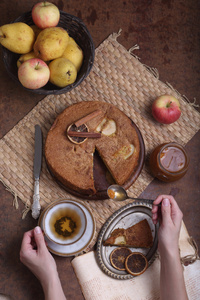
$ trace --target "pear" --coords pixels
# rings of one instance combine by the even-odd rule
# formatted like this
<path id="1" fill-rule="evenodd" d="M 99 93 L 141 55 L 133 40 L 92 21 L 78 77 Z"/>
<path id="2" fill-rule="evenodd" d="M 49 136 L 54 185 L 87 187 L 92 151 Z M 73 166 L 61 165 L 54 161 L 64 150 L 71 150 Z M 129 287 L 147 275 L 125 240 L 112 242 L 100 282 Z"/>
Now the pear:
<path id="1" fill-rule="evenodd" d="M 76 45 L 77 43 L 75 41 L 72 37 L 69 37 L 69 42 L 67 43 L 72 44 Z"/>
<path id="2" fill-rule="evenodd" d="M 35 35 L 33 30 L 30 26 L 25 23 L 21 22 L 17 22 L 15 23 L 7 24 L 0 27 L 0 43 L 6 48 L 14 53 L 23 54 L 30 52 L 32 50 L 35 39 Z"/>
<path id="3" fill-rule="evenodd" d="M 98 132 L 101 132 L 103 135 L 110 136 L 115 134 L 117 130 L 116 122 L 112 119 L 110 119 L 104 118 L 96 128 L 97 133 Z"/>
<path id="4" fill-rule="evenodd" d="M 67 31 L 60 27 L 52 27 L 44 29 L 40 32 L 35 42 L 34 47 L 35 56 L 45 61 L 52 60 L 57 59 L 55 58 L 61 57 L 67 45 L 69 40 L 69 36 L 67 32 Z"/>
<path id="5" fill-rule="evenodd" d="M 48 64 L 50 71 L 50 82 L 55 85 L 62 88 L 75 82 L 77 76 L 77 72 L 76 68 L 73 63 L 69 60 L 65 58 L 58 58 L 50 62 L 49 66 Z"/>
<path id="6" fill-rule="evenodd" d="M 75 66 L 77 70 L 77 73 L 80 69 L 83 61 L 83 52 L 82 50 L 75 41 L 71 38 L 70 37 L 67 47 L 66 47 L 62 56 L 63 57 L 69 59 Z"/>
<path id="7" fill-rule="evenodd" d="M 38 27 L 34 24 L 29 26 L 33 29 L 33 30 L 35 34 L 36 39 L 37 37 L 42 30 L 42 29 Z"/>
<path id="8" fill-rule="evenodd" d="M 35 58 L 36 58 L 34 51 L 32 51 L 26 54 L 21 55 L 17 61 L 17 67 L 19 68 L 22 63 L 30 59 Z"/>
<path id="9" fill-rule="evenodd" d="M 110 119 L 111 120 L 107 120 L 106 124 L 103 127 L 102 132 L 101 130 L 102 134 L 103 134 L 107 136 L 109 136 L 114 135 L 117 129 L 117 128 L 116 124 L 114 120 Z"/>

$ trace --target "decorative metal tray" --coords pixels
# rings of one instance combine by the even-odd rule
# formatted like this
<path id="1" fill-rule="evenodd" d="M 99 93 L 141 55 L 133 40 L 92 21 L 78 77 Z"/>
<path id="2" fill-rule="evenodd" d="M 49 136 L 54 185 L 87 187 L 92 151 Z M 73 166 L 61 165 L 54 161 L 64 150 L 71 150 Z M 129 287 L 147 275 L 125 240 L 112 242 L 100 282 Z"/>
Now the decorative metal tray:
<path id="1" fill-rule="evenodd" d="M 104 246 L 103 241 L 108 238 L 113 230 L 117 228 L 127 228 L 135 224 L 144 219 L 147 219 L 148 222 L 152 231 L 153 240 L 153 244 L 152 248 L 148 249 L 142 248 L 130 248 L 132 252 L 140 252 L 145 255 L 148 261 L 148 268 L 154 260 L 157 249 L 158 240 L 157 236 L 158 226 L 153 224 L 151 216 L 151 210 L 152 206 L 142 202 L 143 203 L 134 202 L 127 205 L 121 208 L 112 215 L 106 222 L 103 226 L 99 234 L 97 244 L 96 255 L 97 261 L 102 271 L 112 278 L 124 280 L 135 277 L 125 271 L 120 271 L 116 269 L 111 265 L 109 256 L 113 249 L 117 247 L 113 246 Z"/>

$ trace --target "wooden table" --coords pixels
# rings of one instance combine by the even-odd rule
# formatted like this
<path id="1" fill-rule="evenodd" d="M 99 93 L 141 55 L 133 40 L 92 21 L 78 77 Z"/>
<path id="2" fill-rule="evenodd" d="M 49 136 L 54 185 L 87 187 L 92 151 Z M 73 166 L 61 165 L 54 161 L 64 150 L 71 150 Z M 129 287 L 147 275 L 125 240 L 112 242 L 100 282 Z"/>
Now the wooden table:
<path id="1" fill-rule="evenodd" d="M 122 32 L 118 40 L 124 47 L 128 49 L 136 44 L 140 45 L 140 49 L 133 52 L 140 57 L 142 63 L 158 69 L 161 81 L 168 82 L 183 95 L 192 101 L 196 98 L 196 103 L 200 105 L 200 76 L 199 72 L 200 66 L 199 54 L 200 50 L 199 36 L 200 30 L 199 6 L 197 1 L 192 0 L 176 1 L 166 0 L 158 1 L 144 0 L 140 1 L 130 0 L 107 0 L 101 1 L 77 0 L 53 1 L 62 10 L 82 19 L 88 28 L 93 38 L 96 47 L 113 32 L 118 32 L 121 27 Z M 0 183 L 0 218 L 1 222 L 0 241 L 0 272 L 1 276 L 0 285 L 0 292 L 11 296 L 15 299 L 38 300 L 43 299 L 43 293 L 38 281 L 27 268 L 22 265 L 19 260 L 19 253 L 22 237 L 24 232 L 31 229 L 36 225 L 37 221 L 33 220 L 30 214 L 23 221 L 21 217 L 24 206 L 21 202 L 17 211 L 12 205 L 14 197 Z M 190 234 L 200 247 L 200 170 L 200 132 L 198 132 L 186 146 L 191 158 L 189 170 L 185 177 L 175 183 L 167 184 L 154 180 L 142 194 L 142 197 L 154 198 L 161 193 L 172 194 L 176 199 L 184 214 L 184 221 Z M 1 138 L 41 100 L 43 96 L 26 91 L 9 77 L 1 59 L 0 78 L 0 134 Z M 79 300 L 84 299 L 79 285 L 70 262 L 72 258 L 55 257 L 65 293 L 68 299 Z M 25 12 L 30 10 L 37 1 L 12 0 L 0 2 L 0 26 L 9 23 Z"/>

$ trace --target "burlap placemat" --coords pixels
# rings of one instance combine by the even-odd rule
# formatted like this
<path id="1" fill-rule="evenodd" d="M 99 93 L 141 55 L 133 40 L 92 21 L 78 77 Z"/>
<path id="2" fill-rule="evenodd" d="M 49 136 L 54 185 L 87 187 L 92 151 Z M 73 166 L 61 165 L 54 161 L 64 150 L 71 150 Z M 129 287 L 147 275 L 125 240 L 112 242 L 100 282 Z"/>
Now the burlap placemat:
<path id="1" fill-rule="evenodd" d="M 10 131 L 0 140 L 0 162 L 1 170 L 0 179 L 7 188 L 15 197 L 15 205 L 19 197 L 26 205 L 23 215 L 23 218 L 29 210 L 32 202 L 34 181 L 33 180 L 34 136 L 34 128 L 35 124 L 40 124 L 42 128 L 44 140 L 45 141 L 47 133 L 58 114 L 66 107 L 80 101 L 94 101 L 92 100 L 105 101 L 114 104 L 131 118 L 139 128 L 143 136 L 146 149 L 146 157 L 160 143 L 171 141 L 175 141 L 183 145 L 187 143 L 200 128 L 200 114 L 176 91 L 168 85 L 158 80 L 158 74 L 155 69 L 151 69 L 141 63 L 138 58 L 132 54 L 133 49 L 127 50 L 117 42 L 117 38 L 118 34 L 112 34 L 96 49 L 94 66 L 88 77 L 76 88 L 69 93 L 55 96 L 51 95 L 46 97 L 36 105 L 32 111 L 27 115 Z M 182 112 L 181 118 L 173 124 L 169 125 L 162 125 L 156 122 L 151 115 L 151 106 L 153 99 L 163 94 L 170 94 L 176 97 L 180 100 Z M 58 186 L 49 174 L 43 158 L 43 164 L 40 182 L 40 192 L 42 208 L 46 208 L 47 204 L 60 198 L 77 199 Z M 86 204 L 93 214 L 96 221 L 96 234 L 93 243 L 94 243 L 101 227 L 109 216 L 126 203 L 119 203 L 109 200 L 90 200 L 90 201 L 78 199 Z M 140 176 L 128 191 L 130 196 L 137 197 L 147 186 L 153 179 L 146 164 L 145 165 Z"/>

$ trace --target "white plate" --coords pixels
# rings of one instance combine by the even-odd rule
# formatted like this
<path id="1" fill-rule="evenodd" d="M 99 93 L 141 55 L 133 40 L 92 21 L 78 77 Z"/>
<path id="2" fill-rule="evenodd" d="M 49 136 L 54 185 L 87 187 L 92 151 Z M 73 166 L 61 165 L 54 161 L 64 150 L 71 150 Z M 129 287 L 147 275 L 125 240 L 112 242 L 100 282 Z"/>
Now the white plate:
<path id="1" fill-rule="evenodd" d="M 79 206 L 84 212 L 86 216 L 87 223 L 85 231 L 82 237 L 76 242 L 72 244 L 68 245 L 60 245 L 55 243 L 51 241 L 45 236 L 45 240 L 47 244 L 47 246 L 50 252 L 59 256 L 73 256 L 78 254 L 85 250 L 91 242 L 93 238 L 95 231 L 96 228 L 94 219 L 91 213 L 86 206 L 81 203 L 77 201 L 65 199 L 61 199 L 56 202 L 59 203 L 60 201 L 68 203 L 73 203 Z M 47 206 L 40 216 L 38 223 L 42 230 L 43 230 L 42 221 L 43 216 L 46 210 L 50 207 L 56 204 L 53 202 L 48 206 Z"/>

